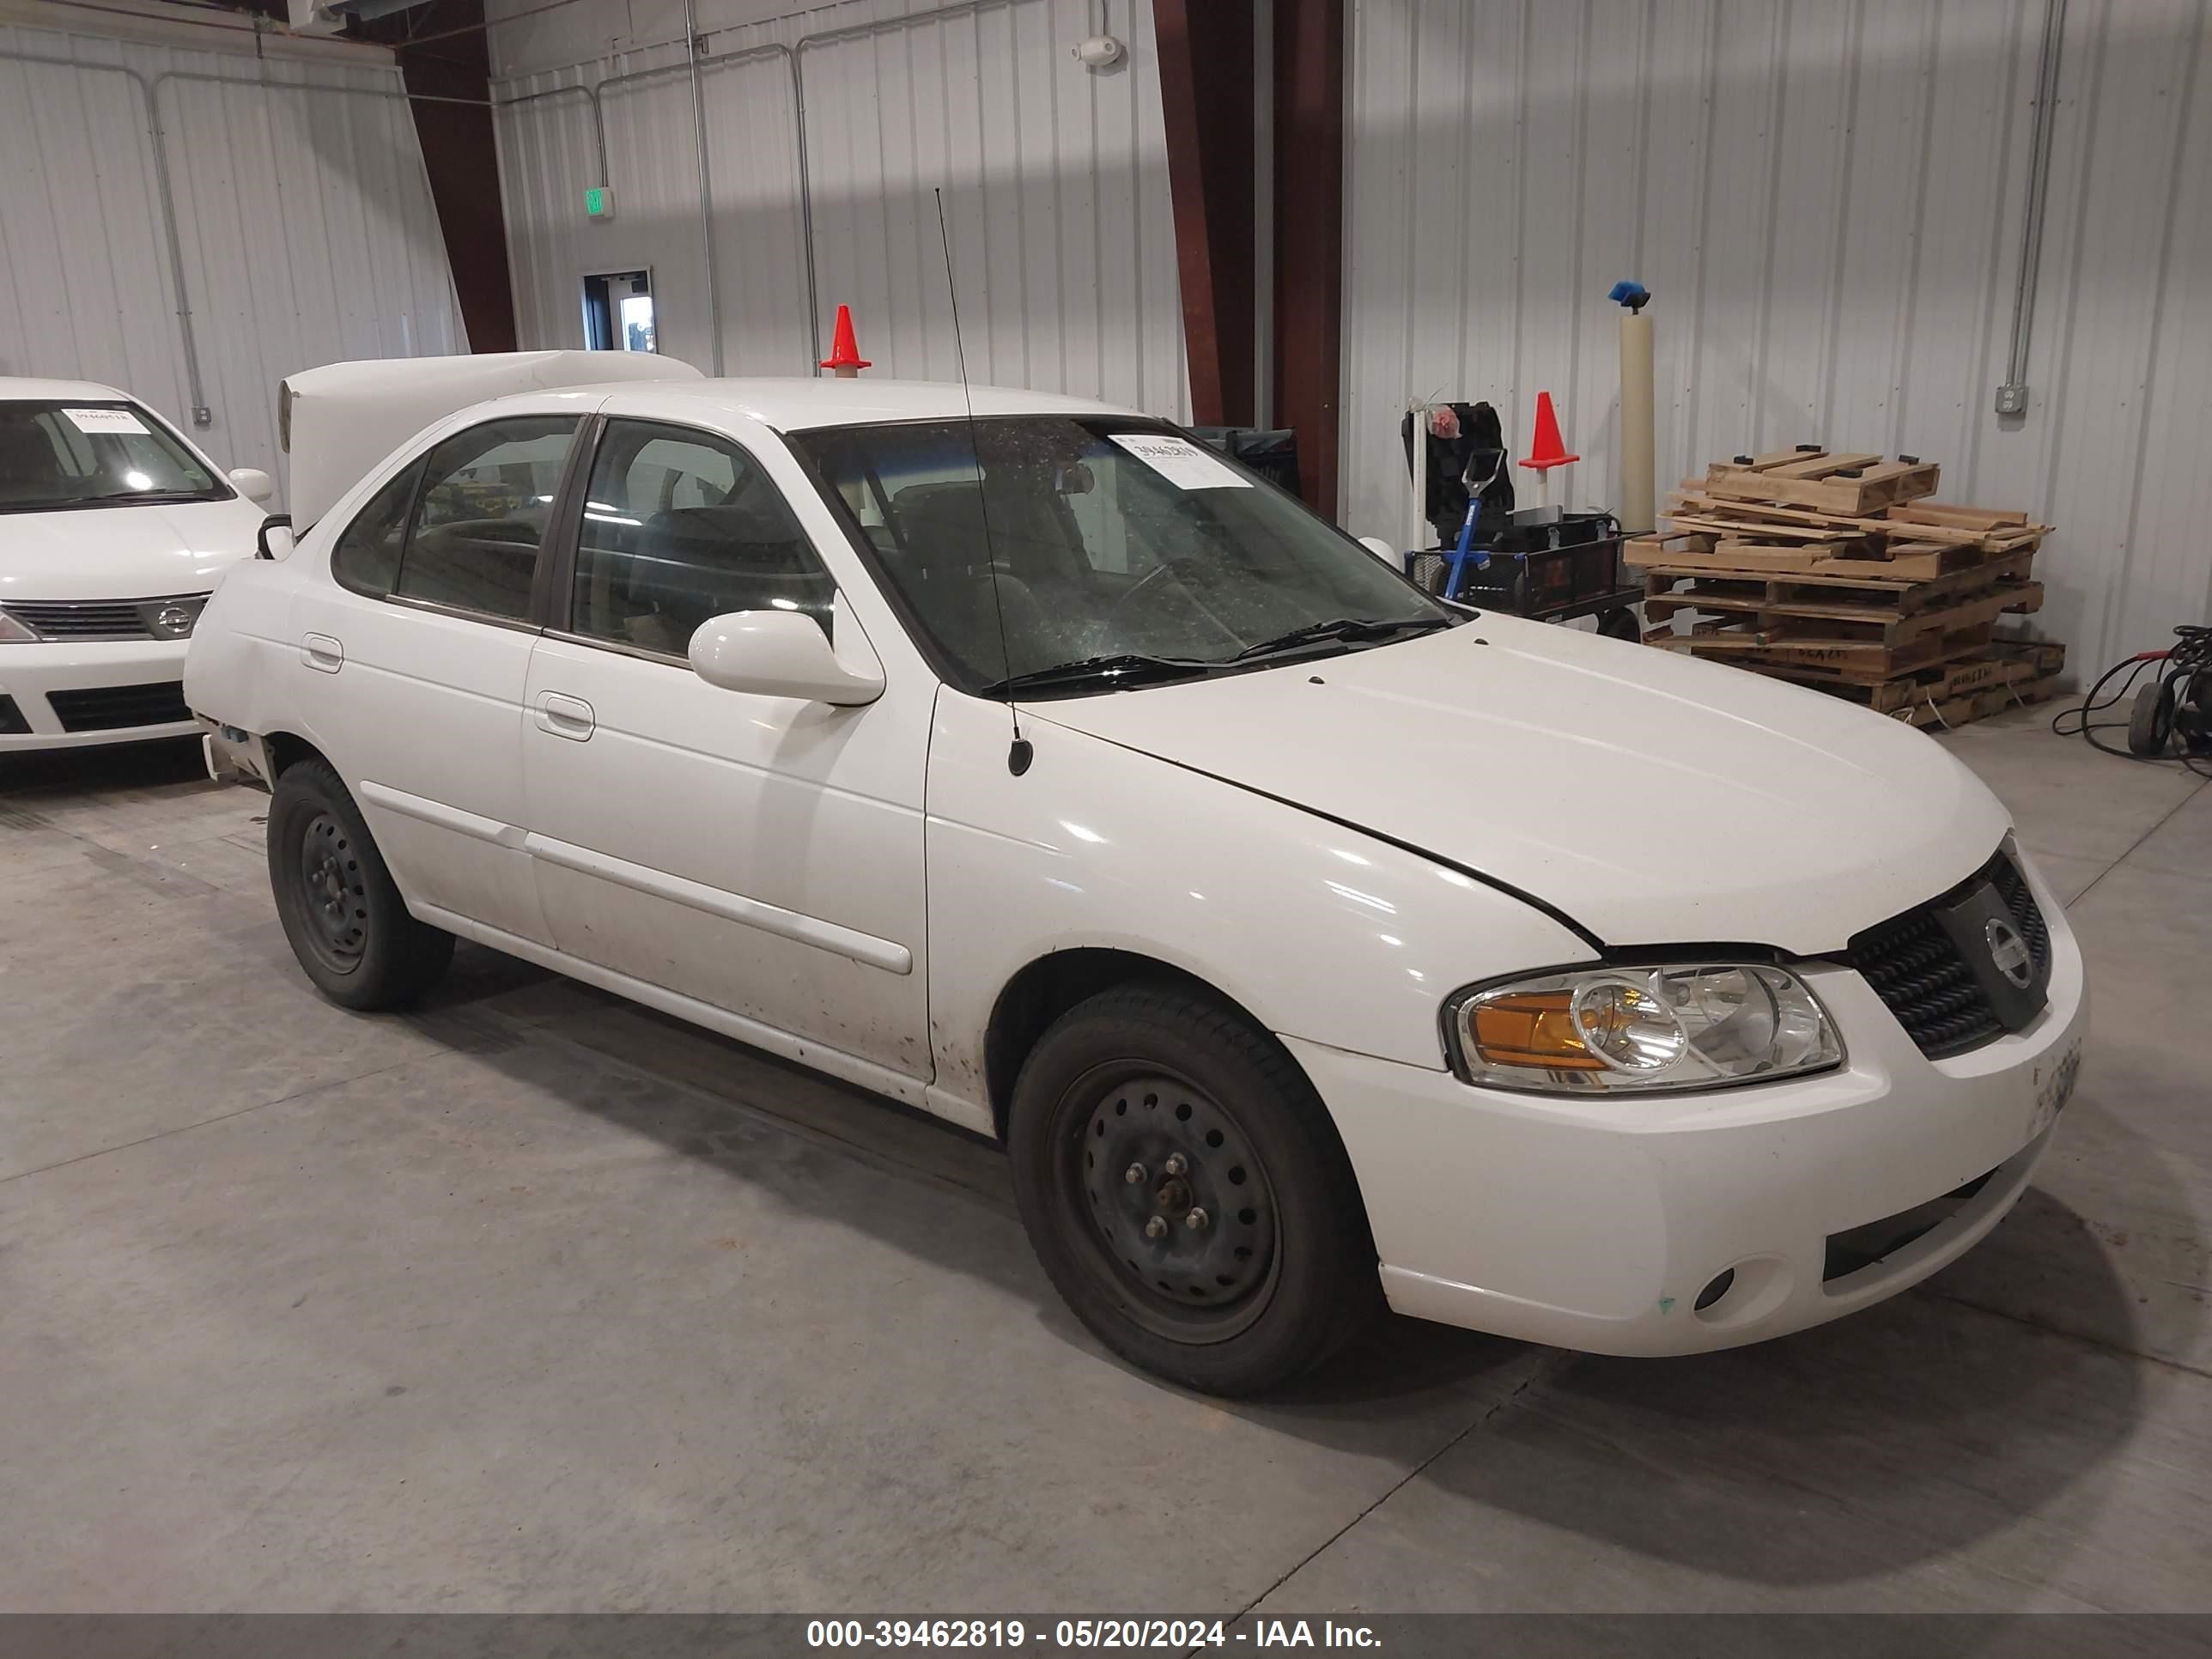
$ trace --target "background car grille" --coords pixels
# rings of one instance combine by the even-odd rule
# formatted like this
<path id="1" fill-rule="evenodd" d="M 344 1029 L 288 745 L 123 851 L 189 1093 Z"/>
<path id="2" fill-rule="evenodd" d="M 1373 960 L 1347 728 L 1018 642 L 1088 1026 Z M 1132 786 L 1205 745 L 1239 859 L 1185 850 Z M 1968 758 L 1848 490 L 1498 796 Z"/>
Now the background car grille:
<path id="1" fill-rule="evenodd" d="M 205 594 L 187 594 L 143 599 L 105 601 L 9 601 L 5 607 L 8 613 L 47 640 L 125 640 L 185 637 L 209 596 Z M 159 620 L 165 611 L 181 612 L 186 619 L 183 627 L 164 626 Z"/>
<path id="2" fill-rule="evenodd" d="M 190 720 L 191 717 L 178 680 L 140 684 L 52 691 L 47 700 L 65 731 L 73 732 L 113 730 Z"/>
<path id="3" fill-rule="evenodd" d="M 1936 915 L 1936 909 L 1952 897 L 1985 881 L 1994 884 L 2030 951 L 2037 979 L 2041 980 L 2049 962 L 2048 929 L 2022 873 L 2002 851 L 1984 868 L 1952 891 L 1856 936 L 1843 959 L 1864 976 L 1925 1055 L 1934 1059 L 1962 1053 L 1995 1039 L 2005 1031 L 1969 966 Z"/>

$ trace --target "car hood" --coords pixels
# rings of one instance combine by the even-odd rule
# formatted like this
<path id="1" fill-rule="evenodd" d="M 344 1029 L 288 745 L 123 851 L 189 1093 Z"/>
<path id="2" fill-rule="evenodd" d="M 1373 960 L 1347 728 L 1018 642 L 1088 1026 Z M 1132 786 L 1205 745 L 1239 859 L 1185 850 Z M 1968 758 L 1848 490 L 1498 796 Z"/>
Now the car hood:
<path id="1" fill-rule="evenodd" d="M 1222 678 L 1025 706 L 1024 717 L 1050 720 L 1408 845 L 1543 901 L 1608 945 L 1752 943 L 1806 955 L 1839 950 L 1853 933 L 1937 895 L 1982 866 L 2008 829 L 2007 811 L 1962 764 L 1920 732 L 1836 698 L 1759 676 L 1572 629 L 1486 615 L 1451 630 L 1388 646 Z"/>
<path id="2" fill-rule="evenodd" d="M 228 501 L 37 512 L 0 512 L 0 605 L 11 600 L 88 600 L 146 598 L 208 591 L 222 568 L 253 554 L 263 511 L 241 497 Z"/>

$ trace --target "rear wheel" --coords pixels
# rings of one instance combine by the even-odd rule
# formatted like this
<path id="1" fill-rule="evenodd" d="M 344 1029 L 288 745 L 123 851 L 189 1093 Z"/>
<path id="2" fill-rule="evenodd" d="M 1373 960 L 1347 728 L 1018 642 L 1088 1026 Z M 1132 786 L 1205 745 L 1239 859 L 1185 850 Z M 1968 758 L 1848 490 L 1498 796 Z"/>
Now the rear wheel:
<path id="1" fill-rule="evenodd" d="M 1092 1333 L 1132 1363 L 1182 1384 L 1224 1395 L 1255 1393 L 1288 1382 L 1321 1364 L 1380 1308 L 1375 1254 L 1351 1169 L 1318 1096 L 1280 1046 L 1228 1011 L 1174 987 L 1133 986 L 1109 989 L 1069 1011 L 1042 1036 L 1018 1081 L 1009 1136 L 1018 1202 L 1034 1246 L 1058 1291 Z"/>
<path id="2" fill-rule="evenodd" d="M 268 855 L 272 891 L 283 927 L 304 972 L 324 994 L 350 1009 L 374 1010 L 401 1006 L 416 1000 L 443 975 L 455 945 L 452 935 L 421 922 L 410 915 L 351 796 L 326 762 L 300 761 L 279 775 L 268 819 Z"/>

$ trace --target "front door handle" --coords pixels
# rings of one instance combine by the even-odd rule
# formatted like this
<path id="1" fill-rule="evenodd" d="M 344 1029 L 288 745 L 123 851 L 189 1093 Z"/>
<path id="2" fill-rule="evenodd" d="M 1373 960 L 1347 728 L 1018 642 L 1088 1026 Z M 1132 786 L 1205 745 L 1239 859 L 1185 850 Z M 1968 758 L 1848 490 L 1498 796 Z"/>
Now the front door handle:
<path id="1" fill-rule="evenodd" d="M 336 673 L 342 668 L 344 659 L 344 650 L 341 641 L 327 635 L 311 632 L 301 636 L 301 661 L 312 669 L 328 673 Z"/>
<path id="2" fill-rule="evenodd" d="M 587 741 L 595 729 L 595 714 L 591 705 L 581 699 L 556 692 L 544 692 L 538 696 L 534 709 L 536 723 L 542 731 L 574 741 Z"/>

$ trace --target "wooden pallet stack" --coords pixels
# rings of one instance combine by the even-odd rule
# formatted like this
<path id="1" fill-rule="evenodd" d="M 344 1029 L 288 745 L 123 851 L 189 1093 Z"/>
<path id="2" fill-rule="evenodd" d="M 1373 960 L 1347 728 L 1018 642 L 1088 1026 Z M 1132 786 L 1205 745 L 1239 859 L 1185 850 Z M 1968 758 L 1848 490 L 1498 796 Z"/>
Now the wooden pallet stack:
<path id="1" fill-rule="evenodd" d="M 1714 464 L 1703 479 L 1686 480 L 1662 514 L 1672 530 L 1630 540 L 1622 557 L 1645 579 L 1646 642 L 1814 685 L 1917 725 L 1956 725 L 2050 695 L 2065 659 L 2063 645 L 1998 638 L 1999 617 L 2038 610 L 2043 590 L 2031 575 L 2032 559 L 2050 529 L 2023 514 L 1935 503 L 1940 467 L 1916 458 L 1833 453 L 1813 445 Z M 1673 618 L 1688 612 L 1689 631 L 1676 632 Z"/>

